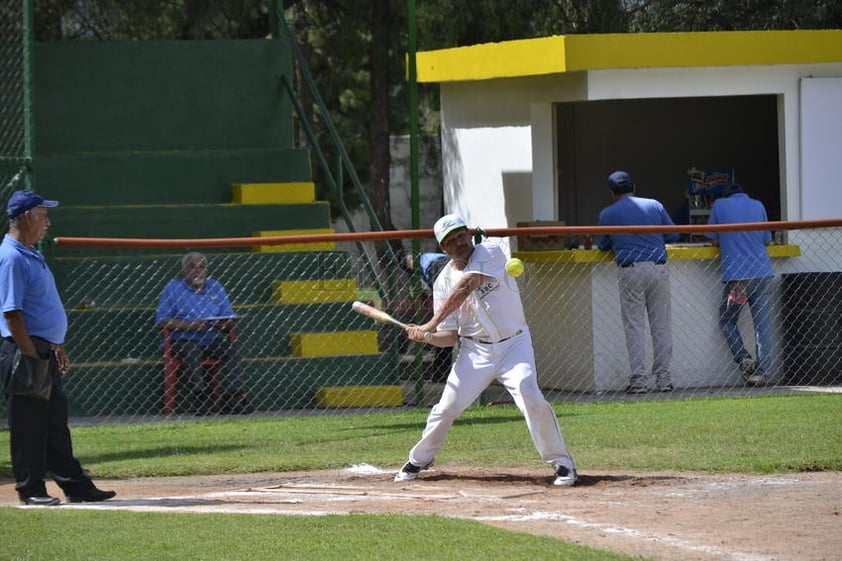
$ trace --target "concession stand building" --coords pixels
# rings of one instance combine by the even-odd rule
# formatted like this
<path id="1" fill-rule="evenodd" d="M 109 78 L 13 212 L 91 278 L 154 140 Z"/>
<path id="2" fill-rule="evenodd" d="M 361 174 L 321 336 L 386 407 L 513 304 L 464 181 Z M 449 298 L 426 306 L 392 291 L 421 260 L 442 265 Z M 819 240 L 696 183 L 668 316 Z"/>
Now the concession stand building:
<path id="1" fill-rule="evenodd" d="M 444 196 L 446 211 L 462 213 L 470 225 L 498 228 L 541 222 L 580 226 L 596 225 L 599 211 L 610 202 L 606 185 L 607 175 L 618 168 L 629 171 L 636 180 L 638 194 L 660 200 L 679 224 L 688 204 L 688 186 L 694 173 L 724 169 L 765 205 L 771 221 L 842 218 L 842 198 L 839 194 L 839 161 L 842 154 L 842 30 L 580 35 L 556 36 L 417 53 L 417 81 L 440 84 Z M 533 333 L 542 386 L 563 390 L 619 390 L 627 383 L 627 358 L 624 352 L 602 353 L 605 344 L 623 348 L 615 270 L 609 256 L 594 249 L 555 248 L 551 251 L 525 251 L 512 239 L 512 249 L 535 271 L 523 296 Z M 689 242 L 670 248 L 670 271 L 673 282 L 674 376 L 676 386 L 689 387 L 734 383 L 739 378 L 716 324 L 719 290 L 718 249 Z M 840 267 L 838 247 L 810 239 L 828 232 L 795 230 L 784 233 L 784 242 L 769 248 L 777 274 L 776 290 L 782 295 L 781 278 L 790 274 L 832 272 Z M 571 340 L 586 348 L 589 359 L 561 365 L 558 358 L 560 342 Z M 785 353 L 776 353 L 774 377 L 783 382 L 788 375 Z M 776 308 L 776 348 L 786 333 Z M 683 325 L 705 325 L 703 329 L 683 330 Z M 779 296 L 775 306 L 787 305 Z"/>

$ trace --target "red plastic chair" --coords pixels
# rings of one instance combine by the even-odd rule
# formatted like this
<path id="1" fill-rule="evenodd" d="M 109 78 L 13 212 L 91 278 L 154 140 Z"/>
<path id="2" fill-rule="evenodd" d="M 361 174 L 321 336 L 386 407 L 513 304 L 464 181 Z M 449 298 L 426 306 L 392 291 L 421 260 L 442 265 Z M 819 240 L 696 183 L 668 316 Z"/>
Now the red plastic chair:
<path id="1" fill-rule="evenodd" d="M 183 362 L 180 358 L 172 354 L 171 347 L 170 329 L 163 329 L 163 400 L 162 415 L 171 415 L 174 411 L 178 374 Z M 210 385 L 213 411 L 219 411 L 218 371 L 219 359 L 215 358 L 206 358 L 201 361 L 202 366 L 206 368 L 210 377 Z M 228 338 L 231 343 L 238 341 L 235 329 L 233 326 L 228 333 Z"/>

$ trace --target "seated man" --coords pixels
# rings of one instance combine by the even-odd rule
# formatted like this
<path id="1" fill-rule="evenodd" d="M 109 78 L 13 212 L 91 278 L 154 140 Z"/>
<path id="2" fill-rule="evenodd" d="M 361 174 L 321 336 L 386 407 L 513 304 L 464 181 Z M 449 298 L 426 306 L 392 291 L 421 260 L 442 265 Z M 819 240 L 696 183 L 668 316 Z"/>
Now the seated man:
<path id="1" fill-rule="evenodd" d="M 212 398 L 207 381 L 206 371 L 201 363 L 203 359 L 214 358 L 219 360 L 218 372 L 219 394 L 222 413 L 247 414 L 255 411 L 243 394 L 243 374 L 242 359 L 236 344 L 230 341 L 224 332 L 234 328 L 235 315 L 226 292 L 221 283 L 208 277 L 207 259 L 199 252 L 189 252 L 181 258 L 181 277 L 168 282 L 161 295 L 156 315 L 156 325 L 163 330 L 170 330 L 170 345 L 172 354 L 182 360 L 188 386 L 197 403 L 196 414 L 207 414 L 211 412 Z"/>

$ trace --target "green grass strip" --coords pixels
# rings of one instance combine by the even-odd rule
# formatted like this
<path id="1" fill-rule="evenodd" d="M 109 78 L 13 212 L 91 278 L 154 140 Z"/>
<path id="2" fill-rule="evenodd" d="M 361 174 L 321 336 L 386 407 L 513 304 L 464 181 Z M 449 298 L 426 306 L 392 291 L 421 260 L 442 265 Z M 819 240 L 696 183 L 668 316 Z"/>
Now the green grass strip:
<path id="1" fill-rule="evenodd" d="M 744 398 L 555 404 L 564 435 L 581 472 L 678 470 L 717 473 L 769 473 L 825 470 L 842 471 L 842 394 L 813 394 Z M 96 478 L 107 478 L 334 469 L 364 463 L 397 470 L 422 431 L 427 409 L 359 415 L 237 418 L 198 421 L 94 426 L 72 429 L 77 456 Z M 441 466 L 449 462 L 486 467 L 535 466 L 537 470 L 548 469 L 540 462 L 518 409 L 508 406 L 470 407 L 456 423 L 436 462 Z M 0 476 L 11 476 L 9 456 L 0 457 Z M 0 450 L 8 450 L 8 431 L 0 432 Z"/>
<path id="2" fill-rule="evenodd" d="M 554 539 L 503 530 L 479 523 L 434 516 L 370 516 L 366 515 L 302 517 L 231 514 L 170 514 L 63 510 L 59 507 L 42 509 L 0 508 L 0 520 L 5 536 L 0 552 L 0 559 L 20 561 L 171 561 L 242 561 L 267 560 L 300 561 L 392 561 L 409 558 L 415 561 L 481 561 L 511 559 L 574 561 L 623 561 L 629 557 L 562 542 Z"/>

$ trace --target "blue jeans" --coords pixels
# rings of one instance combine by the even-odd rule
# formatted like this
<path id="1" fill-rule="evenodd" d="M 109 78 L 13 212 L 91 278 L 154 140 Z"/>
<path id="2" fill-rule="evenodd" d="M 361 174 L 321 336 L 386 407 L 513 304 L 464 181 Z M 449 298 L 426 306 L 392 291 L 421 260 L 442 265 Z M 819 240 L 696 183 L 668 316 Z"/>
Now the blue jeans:
<path id="1" fill-rule="evenodd" d="M 747 299 L 743 305 L 734 302 L 728 303 L 728 297 L 730 290 L 729 283 L 725 283 L 720 311 L 720 318 L 719 323 L 735 362 L 739 363 L 746 358 L 750 358 L 751 354 L 746 350 L 742 337 L 737 326 L 738 319 L 741 311 L 747 304 L 749 308 L 755 330 L 757 373 L 762 375 L 770 370 L 771 362 L 772 329 L 770 315 L 769 289 L 772 277 L 741 280 L 745 287 Z"/>

